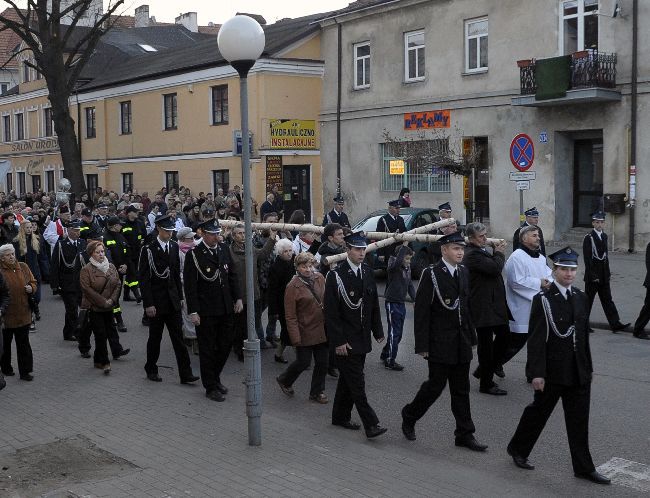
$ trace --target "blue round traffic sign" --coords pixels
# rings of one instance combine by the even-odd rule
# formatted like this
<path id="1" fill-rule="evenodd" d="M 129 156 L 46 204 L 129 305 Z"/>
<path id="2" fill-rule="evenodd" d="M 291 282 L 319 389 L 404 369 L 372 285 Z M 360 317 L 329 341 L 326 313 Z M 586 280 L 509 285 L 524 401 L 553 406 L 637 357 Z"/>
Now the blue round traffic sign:
<path id="1" fill-rule="evenodd" d="M 514 167 L 520 171 L 525 171 L 532 167 L 534 160 L 534 147 L 532 139 L 527 134 L 519 134 L 511 141 L 510 152 L 510 159 Z"/>

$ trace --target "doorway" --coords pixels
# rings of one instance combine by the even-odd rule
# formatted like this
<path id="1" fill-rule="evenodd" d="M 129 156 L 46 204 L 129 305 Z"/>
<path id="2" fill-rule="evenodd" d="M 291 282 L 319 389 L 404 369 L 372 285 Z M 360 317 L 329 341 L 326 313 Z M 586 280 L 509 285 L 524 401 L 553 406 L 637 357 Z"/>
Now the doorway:
<path id="1" fill-rule="evenodd" d="M 304 210 L 307 222 L 311 222 L 311 177 L 309 164 L 299 166 L 283 166 L 283 189 L 284 211 L 285 222 L 289 220 L 293 212 L 298 209 Z"/>
<path id="2" fill-rule="evenodd" d="M 602 210 L 603 204 L 603 139 L 598 137 L 593 139 L 582 139 L 574 141 L 574 185 L 573 226 L 580 227 L 591 227 L 591 214 L 598 210 Z"/>

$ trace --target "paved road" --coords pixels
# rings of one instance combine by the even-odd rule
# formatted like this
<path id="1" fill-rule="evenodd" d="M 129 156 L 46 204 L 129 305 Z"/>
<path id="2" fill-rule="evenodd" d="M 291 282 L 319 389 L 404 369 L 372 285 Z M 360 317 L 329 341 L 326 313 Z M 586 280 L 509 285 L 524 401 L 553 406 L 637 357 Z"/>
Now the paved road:
<path id="1" fill-rule="evenodd" d="M 472 408 L 478 439 L 490 445 L 487 454 L 475 454 L 453 445 L 453 424 L 446 391 L 417 427 L 418 441 L 409 443 L 401 436 L 399 409 L 411 399 L 426 374 L 426 363 L 413 354 L 411 307 L 399 360 L 407 366 L 404 372 L 387 371 L 379 364 L 379 347 L 370 355 L 366 369 L 369 399 L 390 432 L 375 442 L 329 425 L 331 405 L 320 406 L 307 401 L 309 371 L 295 384 L 296 396 L 287 400 L 273 380 L 283 367 L 273 361 L 272 351 L 263 351 L 263 447 L 247 447 L 243 366 L 231 357 L 223 380 L 232 390 L 225 404 L 207 401 L 200 386 L 180 386 L 169 341 L 165 338 L 160 363 L 164 383 L 147 382 L 143 369 L 147 329 L 138 325 L 141 309 L 133 303 L 123 304 L 130 332 L 121 335 L 124 346 L 133 349 L 129 357 L 113 362 L 113 371 L 109 378 L 92 368 L 92 360 L 81 360 L 73 344 L 61 341 L 63 304 L 46 290 L 42 321 L 32 338 L 35 360 L 35 382 L 29 383 L 9 377 L 7 387 L 0 395 L 0 413 L 4 429 L 0 435 L 0 497 L 93 497 L 338 496 L 634 496 L 650 492 L 650 423 L 647 415 L 650 404 L 650 343 L 600 329 L 591 337 L 596 372 L 592 396 L 591 447 L 596 466 L 604 464 L 617 483 L 610 487 L 601 487 L 573 478 L 561 409 L 556 409 L 531 458 L 538 468 L 531 473 L 515 468 L 504 450 L 525 405 L 533 398 L 523 375 L 525 352 L 506 366 L 507 377 L 500 383 L 510 394 L 498 399 L 478 393 L 478 383 L 472 380 Z M 614 294 L 624 318 L 634 319 L 641 304 L 642 257 L 613 254 Z M 594 321 L 604 321 L 599 304 L 594 310 Z M 333 397 L 335 382 L 328 378 L 327 393 Z M 198 357 L 193 356 L 194 369 L 198 373 Z"/>

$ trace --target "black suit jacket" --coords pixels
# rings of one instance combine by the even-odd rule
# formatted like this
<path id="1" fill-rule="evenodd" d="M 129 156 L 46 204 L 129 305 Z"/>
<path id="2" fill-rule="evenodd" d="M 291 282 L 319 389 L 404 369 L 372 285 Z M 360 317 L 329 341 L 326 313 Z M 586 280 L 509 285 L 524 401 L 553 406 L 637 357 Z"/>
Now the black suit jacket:
<path id="1" fill-rule="evenodd" d="M 650 288 L 650 243 L 647 244 L 646 251 L 645 259 L 646 267 L 646 276 L 643 284 L 646 288 Z"/>
<path id="2" fill-rule="evenodd" d="M 524 222 L 521 227 L 516 230 L 513 237 L 513 252 L 521 246 L 520 239 L 519 241 L 519 236 L 521 228 L 525 226 L 529 226 L 528 222 Z M 544 239 L 542 229 L 538 226 L 537 226 L 540 239 L 540 253 L 545 256 L 546 255 Z"/>
<path id="3" fill-rule="evenodd" d="M 589 283 L 597 280 L 601 283 L 605 283 L 609 281 L 611 275 L 607 250 L 608 245 L 607 236 L 603 231 L 602 236 L 602 240 L 593 229 L 583 240 L 583 256 L 585 264 L 585 268 L 584 281 Z M 596 247 L 596 253 L 598 257 L 606 257 L 602 261 L 595 258 L 593 252 L 592 239 Z"/>
<path id="4" fill-rule="evenodd" d="M 492 254 L 476 246 L 470 244 L 466 247 L 463 264 L 469 272 L 469 285 L 470 289 L 471 313 L 473 324 L 477 328 L 503 325 L 507 325 L 510 315 L 507 305 L 505 287 L 502 276 L 505 260 L 504 254 L 496 251 Z"/>
<path id="5" fill-rule="evenodd" d="M 379 219 L 376 231 L 381 232 L 395 233 L 398 230 L 400 234 L 406 232 L 406 227 L 403 218 L 398 215 L 397 219 L 393 219 L 391 215 L 387 213 Z M 379 250 L 380 254 L 384 256 L 387 264 L 389 258 L 394 252 L 396 246 L 401 243 L 397 242 Z"/>
<path id="6" fill-rule="evenodd" d="M 189 314 L 197 312 L 200 316 L 220 316 L 234 313 L 234 302 L 242 298 L 234 268 L 231 261 L 229 250 L 225 244 L 217 244 L 215 256 L 203 242 L 201 243 L 186 253 L 183 274 L 185 297 Z M 198 272 L 194 257 L 201 271 L 206 277 L 211 278 L 219 271 L 220 277 L 212 282 L 205 280 Z"/>
<path id="7" fill-rule="evenodd" d="M 474 341 L 474 332 L 469 309 L 469 287 L 467 271 L 462 265 L 458 265 L 459 278 L 456 282 L 442 260 L 440 262 L 427 268 L 422 274 L 416 295 L 414 317 L 415 353 L 429 353 L 429 361 L 452 365 L 471 362 L 472 357 L 472 345 Z M 438 283 L 441 297 L 447 306 L 453 306 L 456 299 L 460 297 L 460 320 L 458 309 L 451 311 L 443 306 L 435 291 L 431 276 L 433 271 Z"/>
<path id="8" fill-rule="evenodd" d="M 181 307 L 180 302 L 183 298 L 182 287 L 180 275 L 180 267 L 179 248 L 177 243 L 171 240 L 169 242 L 169 255 L 166 256 L 156 237 L 156 239 L 145 245 L 140 252 L 138 267 L 138 279 L 144 307 L 155 306 L 159 314 L 171 311 L 180 311 Z M 170 270 L 169 277 L 164 279 L 157 276 L 149 264 L 149 251 L 152 256 L 156 271 L 161 275 L 169 266 Z"/>
<path id="9" fill-rule="evenodd" d="M 379 305 L 377 289 L 372 270 L 368 265 L 362 263 L 362 282 L 356 277 L 346 259 L 335 270 L 331 270 L 327 275 L 324 302 L 327 335 L 331 346 L 336 347 L 348 343 L 352 348 L 349 354 L 365 354 L 372 351 L 371 334 L 377 339 L 384 337 Z M 363 303 L 363 316 L 361 309 L 353 310 L 347 306 L 339 292 L 336 274 L 340 277 L 348 297 L 352 303 L 357 303 L 362 295 Z"/>
<path id="10" fill-rule="evenodd" d="M 64 291 L 81 293 L 79 277 L 81 269 L 88 261 L 88 257 L 86 251 L 86 242 L 82 239 L 77 239 L 77 243 L 76 247 L 68 238 L 59 238 L 55 246 L 51 256 L 50 284 L 53 289 L 60 289 Z M 75 262 L 73 268 L 67 268 L 62 259 L 69 263 Z"/>
<path id="11" fill-rule="evenodd" d="M 324 226 L 331 223 L 337 223 L 343 227 L 351 228 L 351 226 L 347 215 L 344 211 L 340 215 L 333 209 L 324 216 L 322 225 Z"/>
<path id="12" fill-rule="evenodd" d="M 593 371 L 588 332 L 589 307 L 586 295 L 579 289 L 572 287 L 572 298 L 569 303 L 556 286 L 552 284 L 548 289 L 539 293 L 533 298 L 529 323 L 528 356 L 526 371 L 528 378 L 544 378 L 548 382 L 561 385 L 584 385 L 590 383 Z M 548 299 L 554 321 L 559 332 L 564 334 L 571 325 L 575 325 L 575 351 L 573 336 L 562 339 L 556 335 L 547 322 L 542 303 L 542 295 Z"/>

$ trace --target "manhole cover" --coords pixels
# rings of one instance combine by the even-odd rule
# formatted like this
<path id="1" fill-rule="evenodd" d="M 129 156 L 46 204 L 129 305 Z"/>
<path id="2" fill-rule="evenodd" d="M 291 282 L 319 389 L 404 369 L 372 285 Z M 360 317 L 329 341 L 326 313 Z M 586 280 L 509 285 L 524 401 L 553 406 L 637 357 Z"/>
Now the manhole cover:
<path id="1" fill-rule="evenodd" d="M 81 435 L 59 440 L 45 444 L 23 448 L 10 455 L 0 455 L 0 496 L 16 498 L 28 498 L 41 496 L 49 491 L 53 491 L 69 483 L 77 483 L 91 480 L 104 479 L 131 472 L 138 467 L 130 462 L 99 448 L 87 438 Z"/>

